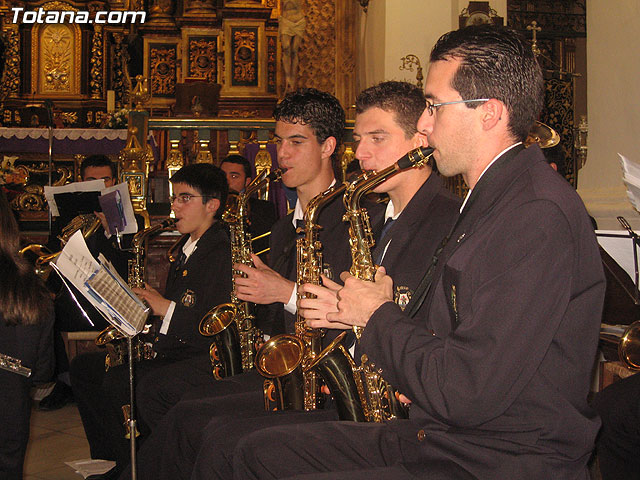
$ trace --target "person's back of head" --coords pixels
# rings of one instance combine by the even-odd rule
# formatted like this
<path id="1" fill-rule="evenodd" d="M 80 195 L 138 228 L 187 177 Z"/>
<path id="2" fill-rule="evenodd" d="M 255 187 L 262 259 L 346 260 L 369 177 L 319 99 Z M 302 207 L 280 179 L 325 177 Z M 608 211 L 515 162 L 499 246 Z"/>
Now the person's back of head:
<path id="1" fill-rule="evenodd" d="M 383 110 L 394 114 L 395 121 L 403 130 L 407 139 L 409 139 L 417 133 L 417 123 L 425 108 L 425 104 L 426 100 L 424 94 L 420 88 L 407 82 L 395 81 L 385 81 L 364 90 L 356 97 L 356 114 L 361 114 L 372 108 L 379 108 Z"/>
<path id="2" fill-rule="evenodd" d="M 335 169 L 338 154 L 343 138 L 345 126 L 345 112 L 337 98 L 330 94 L 313 88 L 302 88 L 288 94 L 276 107 L 273 115 L 276 121 L 282 121 L 288 123 L 301 123 L 310 127 L 319 143 L 323 143 L 328 137 L 334 137 L 337 143 L 332 156 L 332 160 Z"/>
<path id="3" fill-rule="evenodd" d="M 451 85 L 465 99 L 493 98 L 502 102 L 507 108 L 509 115 L 509 132 L 516 141 L 524 141 L 543 107 L 544 89 L 542 72 L 529 44 L 520 34 L 509 28 L 489 25 L 477 25 L 449 32 L 441 36 L 431 51 L 430 62 L 442 61 L 454 58 L 459 59 L 461 63 L 453 78 Z M 479 103 L 468 103 L 466 108 L 477 108 Z"/>
<path id="4" fill-rule="evenodd" d="M 216 217 L 220 217 L 228 195 L 228 185 L 225 175 L 220 168 L 208 163 L 198 163 L 185 166 L 180 169 L 169 179 L 172 184 L 181 183 L 188 185 L 196 190 L 202 196 L 201 200 L 204 205 L 211 198 L 219 199 L 222 208 L 219 208 Z"/>
<path id="5" fill-rule="evenodd" d="M 19 232 L 18 225 L 6 197 L 4 190 L 0 187 L 0 273 L 0 313 L 5 323 L 9 325 L 15 325 L 19 324 L 28 325 L 35 324 L 43 320 L 47 311 L 51 306 L 51 300 L 48 295 L 48 291 L 41 280 L 34 273 L 31 266 L 18 254 L 19 240 Z"/>

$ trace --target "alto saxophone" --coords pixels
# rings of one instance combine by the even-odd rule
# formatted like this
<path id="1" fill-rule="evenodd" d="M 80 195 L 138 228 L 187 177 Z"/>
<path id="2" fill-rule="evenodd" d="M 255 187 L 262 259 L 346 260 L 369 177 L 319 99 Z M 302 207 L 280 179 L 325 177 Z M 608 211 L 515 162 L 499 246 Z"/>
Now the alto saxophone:
<path id="1" fill-rule="evenodd" d="M 144 242 L 149 238 L 166 230 L 173 230 L 176 220 L 171 218 L 141 231 L 135 234 L 132 241 L 132 251 L 134 258 L 128 261 L 128 276 L 127 283 L 132 288 L 144 288 L 145 259 L 146 259 Z M 126 363 L 128 356 L 126 342 L 121 341 L 126 337 L 113 326 L 109 326 L 100 332 L 94 341 L 97 346 L 106 346 L 108 352 L 105 361 L 105 370 Z M 150 359 L 154 357 L 154 353 L 150 345 L 136 337 L 133 345 L 134 351 L 135 360 Z"/>
<path id="2" fill-rule="evenodd" d="M 382 378 L 381 371 L 363 355 L 359 367 L 341 342 L 347 333 L 343 332 L 328 346 L 323 350 L 308 368 L 318 371 L 329 386 L 336 402 L 340 420 L 379 422 L 395 418 L 408 418 L 408 410 L 397 398 L 393 387 Z M 349 231 L 352 262 L 350 273 L 357 278 L 373 282 L 377 268 L 370 253 L 374 243 L 368 212 L 360 206 L 361 197 L 400 171 L 426 164 L 433 151 L 431 148 L 419 148 L 409 152 L 394 164 L 380 171 L 365 172 L 350 183 L 343 198 L 346 210 L 344 218 L 350 225 Z M 353 326 L 357 341 L 361 338 L 362 328 Z"/>
<path id="3" fill-rule="evenodd" d="M 229 303 L 219 305 L 208 311 L 200 322 L 199 331 L 202 335 L 215 337 L 210 349 L 213 374 L 216 379 L 237 374 L 254 368 L 254 362 L 257 346 L 263 339 L 263 334 L 255 325 L 255 318 L 251 310 L 251 304 L 238 299 L 235 293 L 235 275 L 242 275 L 240 271 L 233 269 L 232 274 L 232 287 Z M 279 169 L 269 173 L 265 170 L 248 185 L 245 190 L 230 200 L 222 218 L 229 226 L 232 264 L 239 263 L 253 267 L 251 255 L 253 253 L 251 236 L 246 230 L 248 214 L 248 203 L 251 195 L 261 189 L 270 181 L 279 181 L 283 173 Z"/>
<path id="4" fill-rule="evenodd" d="M 315 370 L 306 368 L 322 350 L 321 341 L 325 330 L 307 327 L 304 319 L 298 312 L 295 323 L 295 335 L 284 334 L 275 336 L 265 343 L 258 352 L 256 358 L 256 367 L 263 376 L 273 381 L 276 395 L 276 403 L 279 410 L 293 409 L 298 410 L 314 410 L 320 406 L 321 399 L 319 378 Z M 297 276 L 296 281 L 298 286 L 307 283 L 320 285 L 323 262 L 322 257 L 322 246 L 318 238 L 319 227 L 317 220 L 319 209 L 345 190 L 346 184 L 340 184 L 333 187 L 312 199 L 305 210 L 303 231 L 304 237 L 297 239 Z M 298 300 L 305 297 L 298 289 Z"/>

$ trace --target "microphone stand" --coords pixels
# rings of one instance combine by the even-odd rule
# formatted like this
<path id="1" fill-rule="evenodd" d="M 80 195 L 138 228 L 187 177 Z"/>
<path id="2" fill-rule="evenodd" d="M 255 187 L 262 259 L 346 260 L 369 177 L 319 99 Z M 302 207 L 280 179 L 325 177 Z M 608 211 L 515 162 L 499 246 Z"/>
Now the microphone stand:
<path id="1" fill-rule="evenodd" d="M 53 106 L 52 101 L 48 99 L 43 103 L 47 113 L 48 139 L 48 186 L 51 187 L 52 185 L 52 156 L 53 134 Z M 50 237 L 52 231 L 52 220 L 51 207 L 48 210 L 48 232 Z"/>
<path id="2" fill-rule="evenodd" d="M 131 469 L 131 480 L 137 480 L 136 451 L 136 431 L 135 408 L 134 399 L 135 395 L 134 384 L 134 371 L 133 348 L 133 336 L 127 336 L 128 357 L 129 363 L 129 378 L 130 400 L 130 414 L 128 422 L 129 423 L 130 445 Z"/>

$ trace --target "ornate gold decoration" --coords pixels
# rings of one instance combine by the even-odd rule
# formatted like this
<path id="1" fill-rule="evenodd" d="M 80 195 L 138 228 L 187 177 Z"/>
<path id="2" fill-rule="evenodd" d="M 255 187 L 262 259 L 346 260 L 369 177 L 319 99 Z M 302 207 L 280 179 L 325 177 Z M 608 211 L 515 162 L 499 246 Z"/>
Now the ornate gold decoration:
<path id="1" fill-rule="evenodd" d="M 542 28 L 537 26 L 537 22 L 535 20 L 530 23 L 526 28 L 532 32 L 532 42 L 531 47 L 532 51 L 536 57 L 540 55 L 541 51 L 538 46 L 537 39 L 537 32 L 541 32 Z"/>
<path id="2" fill-rule="evenodd" d="M 92 99 L 101 99 L 103 94 L 103 36 L 102 27 L 99 25 L 94 25 L 94 33 L 92 37 L 90 67 L 90 80 L 89 84 Z"/>
<path id="3" fill-rule="evenodd" d="M 233 70 L 232 81 L 234 85 L 240 85 L 244 86 L 257 85 L 257 57 L 256 53 L 257 47 L 257 28 L 232 28 L 232 34 Z"/>
<path id="4" fill-rule="evenodd" d="M 336 37 L 337 33 L 336 20 L 336 5 L 332 2 L 327 2 L 323 0 L 307 0 L 306 5 L 307 24 L 305 38 L 314 38 L 313 42 L 303 42 L 299 50 L 298 85 L 306 87 L 312 87 L 325 91 L 338 93 L 335 82 L 336 72 Z M 343 99 L 338 95 L 339 100 Z"/>
<path id="5" fill-rule="evenodd" d="M 151 44 L 149 50 L 150 54 L 149 59 L 150 63 L 149 68 L 151 80 L 151 90 L 153 96 L 170 97 L 175 95 L 176 73 L 177 46 L 175 44 L 171 45 L 163 44 Z"/>
<path id="6" fill-rule="evenodd" d="M 111 74 L 112 87 L 115 92 L 115 99 L 116 107 L 130 106 L 130 102 L 131 80 L 128 74 L 128 66 L 127 64 L 129 57 L 126 45 L 124 41 L 124 33 L 120 32 L 113 32 L 114 43 L 113 58 L 113 68 Z"/>
<path id="7" fill-rule="evenodd" d="M 67 96 L 80 94 L 81 52 L 81 32 L 77 24 L 63 23 L 61 24 L 35 24 L 31 32 L 32 52 L 32 84 L 31 91 L 39 95 Z M 41 8 L 45 10 L 66 11 L 78 11 L 67 3 L 55 1 L 44 4 Z"/>
<path id="8" fill-rule="evenodd" d="M 160 25 L 176 25 L 173 18 L 174 4 L 173 0 L 151 0 L 149 10 L 150 17 L 147 24 Z"/>
<path id="9" fill-rule="evenodd" d="M 78 113 L 76 112 L 61 112 L 59 115 L 65 125 L 73 125 L 77 123 L 78 119 Z M 89 117 L 88 119 L 88 123 L 92 123 Z M 89 110 L 88 115 L 92 112 L 90 111 Z"/>
<path id="10" fill-rule="evenodd" d="M 20 58 L 20 36 L 17 24 L 8 23 L 2 26 L 2 38 L 5 44 L 5 52 L 4 59 L 5 63 L 0 85 L 0 101 L 10 95 L 18 95 L 20 88 L 21 69 Z"/>
<path id="11" fill-rule="evenodd" d="M 402 65 L 398 68 L 401 70 L 407 70 L 413 72 L 413 66 L 415 65 L 417 70 L 416 77 L 417 85 L 421 90 L 423 86 L 422 80 L 424 79 L 423 72 L 419 57 L 413 54 L 409 54 L 401 58 Z"/>
<path id="12" fill-rule="evenodd" d="M 130 96 L 132 101 L 135 106 L 135 111 L 144 111 L 144 107 L 150 99 L 151 95 L 149 91 L 149 84 L 148 79 L 143 77 L 141 74 L 136 77 L 136 85 L 132 92 Z"/>
<path id="13" fill-rule="evenodd" d="M 348 166 L 351 162 L 355 160 L 355 153 L 352 148 L 350 144 L 345 144 L 344 151 L 340 159 L 341 172 L 342 176 L 342 180 L 343 182 L 347 181 L 347 170 Z"/>
<path id="14" fill-rule="evenodd" d="M 211 82 L 216 82 L 217 76 L 216 59 L 217 61 L 217 37 L 190 37 L 188 43 L 188 67 L 189 77 L 201 78 Z"/>
<path id="15" fill-rule="evenodd" d="M 153 156 L 151 150 L 147 145 L 143 148 L 137 138 L 137 127 L 131 125 L 128 130 L 128 136 L 126 146 L 119 154 L 118 159 L 121 170 L 121 181 L 126 182 L 128 186 L 134 211 L 141 214 L 145 217 L 145 222 L 148 222 L 148 213 L 146 209 L 146 200 L 147 188 L 145 168 L 153 161 Z"/>
<path id="16" fill-rule="evenodd" d="M 274 34 L 267 34 L 267 91 L 270 93 L 277 93 L 277 72 L 278 68 L 277 53 L 278 36 Z"/>
<path id="17" fill-rule="evenodd" d="M 230 116 L 233 117 L 248 118 L 252 118 L 259 117 L 259 111 L 257 110 L 247 111 L 249 110 L 239 110 L 235 109 L 234 111 L 233 109 Z"/>

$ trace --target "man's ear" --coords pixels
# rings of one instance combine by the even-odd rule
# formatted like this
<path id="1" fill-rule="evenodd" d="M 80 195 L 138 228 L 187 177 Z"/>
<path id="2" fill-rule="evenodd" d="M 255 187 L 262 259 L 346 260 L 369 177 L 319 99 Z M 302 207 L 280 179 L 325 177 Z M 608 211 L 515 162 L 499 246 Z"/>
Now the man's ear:
<path id="1" fill-rule="evenodd" d="M 220 199 L 214 198 L 207 200 L 206 207 L 206 209 L 208 213 L 212 213 L 214 217 L 220 207 L 221 203 Z"/>
<path id="2" fill-rule="evenodd" d="M 502 120 L 508 123 L 508 113 L 504 104 L 496 99 L 490 99 L 479 107 L 483 129 L 485 130 L 489 130 L 495 127 Z"/>
<path id="3" fill-rule="evenodd" d="M 335 138 L 336 137 L 330 136 L 322 143 L 321 148 L 322 156 L 326 158 L 331 156 L 334 152 L 336 148 L 337 142 Z"/>

